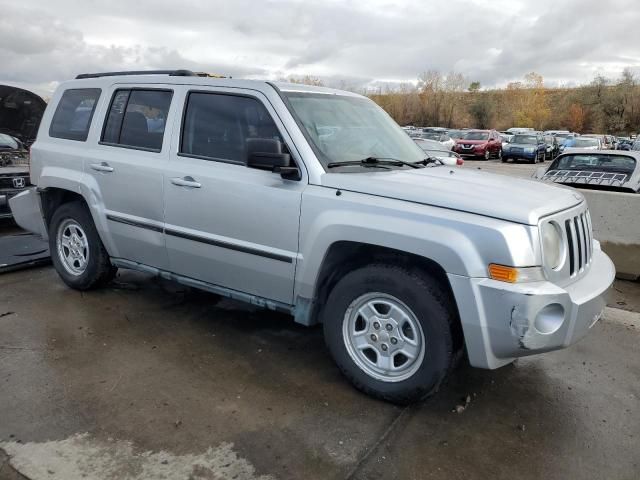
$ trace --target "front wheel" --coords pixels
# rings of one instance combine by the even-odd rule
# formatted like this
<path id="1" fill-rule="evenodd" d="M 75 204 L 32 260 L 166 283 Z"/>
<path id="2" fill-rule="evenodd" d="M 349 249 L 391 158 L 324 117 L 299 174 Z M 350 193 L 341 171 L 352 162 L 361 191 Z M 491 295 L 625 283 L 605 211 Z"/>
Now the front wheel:
<path id="1" fill-rule="evenodd" d="M 483 158 L 484 156 L 484 160 L 487 161 L 490 159 L 491 154 L 489 150 L 490 149 L 486 149 Z"/>
<path id="2" fill-rule="evenodd" d="M 72 202 L 61 205 L 55 212 L 52 218 L 49 229 L 49 245 L 53 264 L 58 274 L 67 285 L 77 290 L 86 290 L 106 284 L 114 277 L 117 269 L 111 265 L 109 256 L 105 249 L 99 236 L 87 207 L 81 202 Z"/>
<path id="3" fill-rule="evenodd" d="M 452 366 L 455 355 L 453 328 L 455 317 L 451 302 L 439 282 L 429 275 L 401 267 L 381 264 L 364 267 L 345 275 L 333 289 L 322 313 L 326 343 L 340 370 L 358 389 L 372 396 L 396 403 L 405 404 L 419 400 L 435 392 Z"/>

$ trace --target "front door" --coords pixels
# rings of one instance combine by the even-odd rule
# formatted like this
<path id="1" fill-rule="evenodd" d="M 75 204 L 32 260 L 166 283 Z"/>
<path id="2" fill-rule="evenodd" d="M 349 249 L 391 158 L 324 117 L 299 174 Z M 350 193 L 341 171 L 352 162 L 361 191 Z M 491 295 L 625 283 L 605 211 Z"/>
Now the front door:
<path id="1" fill-rule="evenodd" d="M 165 176 L 165 236 L 171 271 L 181 275 L 231 289 L 288 304 L 292 304 L 294 278 L 298 249 L 299 220 L 302 194 L 306 181 L 285 180 L 278 173 L 246 167 L 246 147 L 248 138 L 277 139 L 291 146 L 290 139 L 284 138 L 282 125 L 274 121 L 273 109 L 266 99 L 257 92 L 224 91 L 198 88 L 184 93 L 186 105 L 180 127 L 176 129 L 169 167 Z"/>

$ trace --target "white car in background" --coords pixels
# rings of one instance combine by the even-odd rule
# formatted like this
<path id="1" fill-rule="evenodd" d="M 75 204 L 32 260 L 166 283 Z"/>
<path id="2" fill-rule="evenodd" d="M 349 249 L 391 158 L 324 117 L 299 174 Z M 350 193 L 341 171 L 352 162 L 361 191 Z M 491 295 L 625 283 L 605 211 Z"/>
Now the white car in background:
<path id="1" fill-rule="evenodd" d="M 464 162 L 461 156 L 443 146 L 440 142 L 421 138 L 413 138 L 414 142 L 426 153 L 429 158 L 434 158 L 440 161 L 445 165 L 450 166 L 461 166 Z"/>
<path id="2" fill-rule="evenodd" d="M 437 142 L 446 148 L 451 150 L 455 144 L 455 142 L 447 133 L 443 132 L 425 132 L 416 137 L 422 139 L 429 140 Z"/>
<path id="3" fill-rule="evenodd" d="M 602 150 L 602 144 L 600 139 L 592 137 L 579 136 L 579 137 L 570 138 L 565 141 L 563 145 L 561 145 L 559 149 L 560 153 L 565 153 L 576 150 Z"/>

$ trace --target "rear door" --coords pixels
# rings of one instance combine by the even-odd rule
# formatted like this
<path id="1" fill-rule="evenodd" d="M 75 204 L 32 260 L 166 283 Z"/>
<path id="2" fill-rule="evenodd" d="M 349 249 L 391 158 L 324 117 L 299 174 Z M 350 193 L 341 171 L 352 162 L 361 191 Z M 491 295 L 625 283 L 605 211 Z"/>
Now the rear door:
<path id="1" fill-rule="evenodd" d="M 278 139 L 284 143 L 298 165 L 302 168 L 290 138 L 266 97 L 257 91 L 236 89 L 193 88 L 185 91 L 184 114 L 176 125 L 171 157 L 165 181 L 165 233 L 171 271 L 204 282 L 292 305 L 294 277 L 298 251 L 298 233 L 302 193 L 307 183 L 305 170 L 300 181 L 283 179 L 278 173 L 246 167 L 246 146 L 249 139 Z"/>
<path id="2" fill-rule="evenodd" d="M 102 204 L 107 221 L 109 234 L 116 252 L 110 252 L 113 256 L 160 268 L 167 268 L 168 262 L 163 233 L 163 174 L 169 159 L 170 131 L 167 127 L 176 113 L 176 107 L 172 106 L 173 86 L 114 85 L 108 92 L 109 102 L 98 144 L 90 159 L 85 160 L 85 172 L 93 178 L 94 184 L 93 193 L 98 204 Z"/>

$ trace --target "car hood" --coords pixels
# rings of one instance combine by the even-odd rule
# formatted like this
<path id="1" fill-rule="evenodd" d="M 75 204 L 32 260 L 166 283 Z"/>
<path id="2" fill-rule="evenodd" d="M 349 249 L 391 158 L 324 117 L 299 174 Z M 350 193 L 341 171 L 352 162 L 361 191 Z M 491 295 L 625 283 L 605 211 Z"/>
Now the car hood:
<path id="1" fill-rule="evenodd" d="M 414 170 L 398 170 L 382 172 L 342 173 L 324 173 L 321 178 L 321 186 L 338 189 L 468 212 L 523 224 L 536 225 L 541 217 L 575 206 L 585 200 L 581 194 L 568 189 L 545 184 L 540 182 L 484 172 L 440 166 Z"/>

